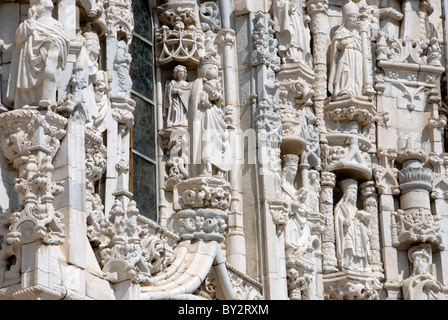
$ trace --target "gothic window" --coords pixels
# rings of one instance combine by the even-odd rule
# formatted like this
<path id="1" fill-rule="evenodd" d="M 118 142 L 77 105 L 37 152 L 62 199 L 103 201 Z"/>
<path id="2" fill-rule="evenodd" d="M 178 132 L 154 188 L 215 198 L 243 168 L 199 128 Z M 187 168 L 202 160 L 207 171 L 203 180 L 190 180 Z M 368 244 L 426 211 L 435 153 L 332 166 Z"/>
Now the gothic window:
<path id="1" fill-rule="evenodd" d="M 444 129 L 444 152 L 448 152 L 448 130 L 446 129 Z"/>
<path id="2" fill-rule="evenodd" d="M 132 150 L 131 155 L 132 159 L 131 176 L 131 189 L 141 214 L 153 220 L 157 221 L 157 181 L 156 128 L 156 110 L 154 102 L 153 57 L 153 35 L 152 16 L 150 6 L 148 0 L 133 0 L 132 4 L 134 16 L 134 34 L 130 49 L 132 57 L 131 74 L 133 84 L 131 92 L 132 98 L 136 103 L 134 114 L 134 125 L 131 132 L 132 141 L 131 146 Z"/>

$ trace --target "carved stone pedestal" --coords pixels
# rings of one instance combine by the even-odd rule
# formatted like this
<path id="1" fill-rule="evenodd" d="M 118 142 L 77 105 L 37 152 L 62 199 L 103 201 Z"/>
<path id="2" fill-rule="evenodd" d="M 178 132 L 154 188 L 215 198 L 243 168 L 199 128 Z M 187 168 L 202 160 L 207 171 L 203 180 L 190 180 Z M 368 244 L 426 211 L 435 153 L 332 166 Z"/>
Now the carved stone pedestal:
<path id="1" fill-rule="evenodd" d="M 195 208 L 216 208 L 222 210 L 226 210 L 230 207 L 231 199 L 231 186 L 229 182 L 221 178 L 210 176 L 199 176 L 201 177 L 190 178 L 180 182 L 176 186 L 173 192 L 174 205 L 174 209 L 177 210 Z"/>
<path id="2" fill-rule="evenodd" d="M 324 109 L 326 116 L 326 122 L 329 129 L 325 137 L 328 141 L 329 146 L 329 150 L 327 158 L 328 165 L 326 170 L 336 173 L 339 177 L 348 176 L 365 180 L 370 180 L 372 176 L 372 172 L 370 166 L 370 156 L 368 153 L 373 146 L 372 142 L 375 138 L 373 125 L 376 119 L 377 115 L 374 105 L 368 99 L 344 96 L 327 103 Z"/>
<path id="3" fill-rule="evenodd" d="M 62 244 L 64 238 L 60 213 L 55 212 L 53 203 L 56 196 L 62 193 L 63 189 L 61 183 L 55 181 L 53 177 L 54 167 L 52 163 L 54 157 L 60 146 L 60 141 L 65 134 L 66 119 L 51 112 L 41 113 L 35 110 L 26 110 L 22 109 L 0 114 L 0 126 L 2 130 L 2 139 L 1 148 L 4 155 L 18 172 L 18 177 L 14 181 L 14 190 L 20 194 L 18 210 L 9 216 L 9 231 L 5 237 L 6 241 L 9 245 L 28 243 L 38 240 L 51 244 Z"/>
<path id="4" fill-rule="evenodd" d="M 379 281 L 375 277 L 373 273 L 369 273 L 350 271 L 349 270 L 325 275 L 323 277 L 324 289 L 326 293 L 325 299 L 330 300 L 375 300 L 379 298 L 379 291 L 382 287 Z"/>
<path id="5" fill-rule="evenodd" d="M 186 65 L 198 67 L 200 58 L 204 52 L 204 33 L 201 28 L 198 13 L 198 4 L 194 1 L 171 1 L 156 8 L 156 10 L 159 20 L 164 27 L 155 29 L 155 44 L 157 59 L 157 63 L 161 66 L 169 66 L 175 63 L 182 63 Z"/>
<path id="6" fill-rule="evenodd" d="M 178 211 L 176 215 L 179 233 L 183 240 L 194 239 L 200 239 L 220 242 L 224 240 L 224 235 L 223 235 L 227 228 L 226 220 L 228 216 L 226 212 L 219 209 L 197 208 L 195 209 L 189 209 Z"/>
<path id="7" fill-rule="evenodd" d="M 201 177 L 190 178 L 180 182 L 176 186 L 174 190 L 174 207 L 177 211 L 176 215 L 178 232 L 183 239 L 193 239 L 214 240 L 219 242 L 225 239 L 223 235 L 227 228 L 226 222 L 228 215 L 227 210 L 230 206 L 231 198 L 231 187 L 230 183 L 221 178 L 210 176 L 199 176 Z"/>
<path id="8" fill-rule="evenodd" d="M 414 244 L 421 242 L 427 242 L 432 244 L 433 250 L 444 249 L 442 241 L 441 226 L 441 217 L 431 213 L 430 193 L 432 189 L 433 174 L 432 170 L 422 166 L 428 157 L 422 150 L 413 148 L 409 139 L 406 147 L 398 153 L 397 161 L 403 164 L 403 168 L 399 171 L 400 195 L 400 208 L 397 212 L 393 214 L 391 225 L 392 229 L 393 245 L 400 250 L 406 250 Z"/>

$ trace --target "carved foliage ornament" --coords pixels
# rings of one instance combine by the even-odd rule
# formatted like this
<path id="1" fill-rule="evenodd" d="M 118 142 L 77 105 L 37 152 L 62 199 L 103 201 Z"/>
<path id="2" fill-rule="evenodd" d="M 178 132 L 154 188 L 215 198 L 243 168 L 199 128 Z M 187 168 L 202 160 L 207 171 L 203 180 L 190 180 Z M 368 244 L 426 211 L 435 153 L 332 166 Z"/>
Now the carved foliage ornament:
<path id="1" fill-rule="evenodd" d="M 178 183 L 175 189 L 175 199 L 178 198 L 178 208 L 190 208 L 201 207 L 216 208 L 222 210 L 226 210 L 230 207 L 231 193 L 231 188 L 230 183 L 222 179 L 213 177 L 200 177 L 196 178 L 191 178 Z"/>
<path id="2" fill-rule="evenodd" d="M 204 33 L 201 28 L 197 14 L 197 4 L 189 2 L 185 2 L 174 6 L 169 3 L 157 7 L 156 11 L 162 27 L 155 29 L 155 43 L 157 62 L 160 65 L 166 65 L 172 62 L 177 62 L 195 66 L 199 65 L 199 59 L 202 55 L 204 48 Z"/>
<path id="3" fill-rule="evenodd" d="M 180 234 L 183 239 L 198 239 L 218 241 L 224 240 L 224 234 L 227 230 L 227 226 L 226 222 L 227 218 L 227 213 L 219 209 L 205 208 L 194 209 L 189 209 L 181 210 L 176 213 L 178 228 Z"/>
<path id="4" fill-rule="evenodd" d="M 109 220 L 102 225 L 101 233 L 105 236 L 103 242 L 99 245 L 102 269 L 106 278 L 113 283 L 128 280 L 138 283 L 147 283 L 151 276 L 151 272 L 158 271 L 164 257 L 163 246 L 155 239 L 144 239 L 144 247 L 141 242 L 146 233 L 144 228 L 137 224 L 137 216 L 139 213 L 135 201 L 130 201 L 125 208 L 121 200 L 116 199 L 114 204 L 109 214 Z"/>
<path id="5" fill-rule="evenodd" d="M 54 168 L 52 162 L 54 156 L 59 148 L 60 140 L 65 134 L 66 119 L 50 112 L 43 116 L 38 111 L 22 110 L 15 110 L 0 115 L 0 126 L 5 130 L 1 132 L 12 134 L 16 137 L 21 136 L 20 140 L 14 138 L 7 143 L 2 145 L 2 149 L 6 151 L 5 155 L 12 156 L 8 158 L 19 171 L 19 177 L 14 180 L 14 189 L 23 196 L 22 200 L 17 211 L 9 216 L 9 232 L 5 237 L 7 244 L 15 244 L 28 243 L 37 240 L 51 244 L 60 244 L 64 242 L 63 226 L 60 213 L 54 211 L 53 203 L 56 196 L 63 192 L 62 183 L 54 181 L 53 176 Z M 21 153 L 8 153 L 7 146 L 21 151 Z M 14 147 L 14 142 L 20 141 L 20 147 Z M 14 128 L 11 124 L 21 124 Z"/>
<path id="6" fill-rule="evenodd" d="M 107 33 L 112 36 L 116 37 L 120 40 L 125 40 L 129 44 L 131 40 L 134 27 L 134 20 L 132 12 L 131 4 L 131 0 L 112 1 L 114 0 L 104 0 L 105 19 L 107 23 Z"/>

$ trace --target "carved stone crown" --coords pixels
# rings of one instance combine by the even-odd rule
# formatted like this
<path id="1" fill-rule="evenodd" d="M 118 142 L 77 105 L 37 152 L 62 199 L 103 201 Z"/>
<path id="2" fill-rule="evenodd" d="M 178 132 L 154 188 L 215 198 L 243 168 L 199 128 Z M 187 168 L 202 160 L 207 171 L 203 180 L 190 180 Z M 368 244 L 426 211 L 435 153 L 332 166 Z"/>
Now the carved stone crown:
<path id="1" fill-rule="evenodd" d="M 421 162 L 425 162 L 427 158 L 427 154 L 423 151 L 421 149 L 415 148 L 413 147 L 411 138 L 408 138 L 406 142 L 406 146 L 397 154 L 397 162 L 402 163 L 403 163 L 408 160 L 418 160 Z"/>
<path id="2" fill-rule="evenodd" d="M 200 66 L 208 65 L 212 64 L 213 65 L 217 65 L 219 67 L 220 64 L 218 59 L 213 56 L 202 56 L 200 59 Z"/>
<path id="3" fill-rule="evenodd" d="M 431 256 L 428 253 L 424 248 L 417 248 L 419 249 L 409 250 L 408 257 L 409 255 L 409 260 L 413 262 L 418 257 L 416 256 L 421 256 L 425 258 L 428 262 L 429 261 L 431 260 Z"/>
<path id="4" fill-rule="evenodd" d="M 352 188 L 357 190 L 358 188 L 358 182 L 354 179 L 346 179 L 340 182 L 340 186 L 343 192 L 347 191 L 347 190 Z"/>
<path id="5" fill-rule="evenodd" d="M 283 156 L 283 163 L 285 167 L 288 166 L 288 167 L 292 165 L 298 166 L 299 156 L 292 154 L 287 154 Z"/>

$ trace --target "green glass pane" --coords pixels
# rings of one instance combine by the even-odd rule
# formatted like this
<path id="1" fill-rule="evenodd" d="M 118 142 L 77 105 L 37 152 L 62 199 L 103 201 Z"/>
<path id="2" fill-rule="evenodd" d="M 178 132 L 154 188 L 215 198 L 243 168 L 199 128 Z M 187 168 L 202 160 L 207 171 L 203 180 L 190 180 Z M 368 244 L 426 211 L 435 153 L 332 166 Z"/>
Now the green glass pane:
<path id="1" fill-rule="evenodd" d="M 153 160 L 156 158 L 155 153 L 155 117 L 154 108 L 151 104 L 135 95 L 132 95 L 132 99 L 136 102 L 134 113 L 134 124 L 132 130 L 132 148 L 138 152 L 148 157 Z"/>
<path id="2" fill-rule="evenodd" d="M 139 35 L 143 37 L 152 43 L 152 23 L 150 7 L 149 8 L 148 0 L 132 0 L 132 6 L 134 17 L 134 32 Z"/>
<path id="3" fill-rule="evenodd" d="M 156 166 L 134 153 L 133 156 L 133 195 L 140 213 L 141 214 L 157 222 L 157 201 L 156 178 Z"/>
<path id="4" fill-rule="evenodd" d="M 130 51 L 132 56 L 131 71 L 131 75 L 133 83 L 132 89 L 142 95 L 149 99 L 153 100 L 154 93 L 153 70 L 153 58 L 152 47 L 145 42 L 136 37 L 134 37 L 130 47 Z"/>

